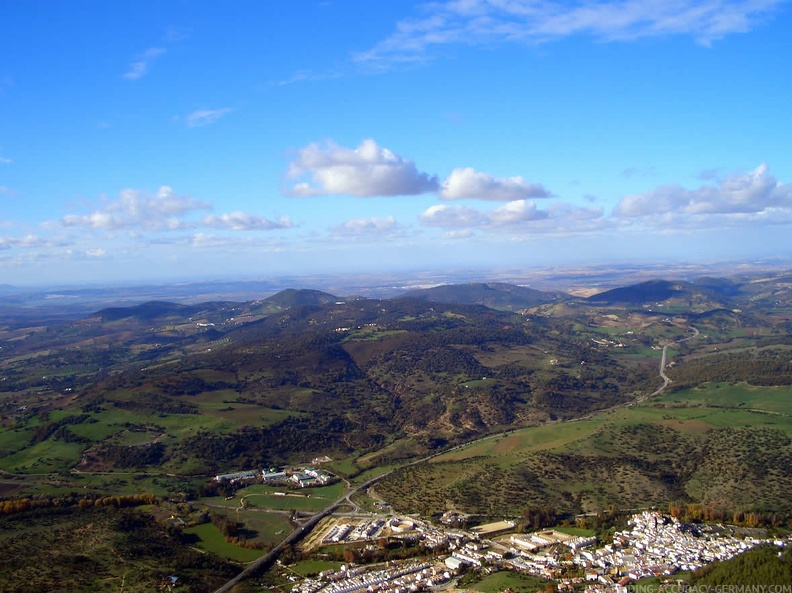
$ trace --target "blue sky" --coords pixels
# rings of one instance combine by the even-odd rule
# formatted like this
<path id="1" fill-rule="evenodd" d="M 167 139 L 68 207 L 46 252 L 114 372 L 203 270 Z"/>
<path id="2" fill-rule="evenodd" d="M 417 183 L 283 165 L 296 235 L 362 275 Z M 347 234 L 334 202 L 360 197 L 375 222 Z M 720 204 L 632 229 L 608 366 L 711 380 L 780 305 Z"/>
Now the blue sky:
<path id="1" fill-rule="evenodd" d="M 792 70 L 792 3 L 781 0 L 628 0 L 614 1 L 470 0 L 419 2 L 272 0 L 264 2 L 11 2 L 3 4 L 0 37 L 0 284 L 116 282 L 290 274 L 522 268 L 546 264 L 792 257 Z"/>

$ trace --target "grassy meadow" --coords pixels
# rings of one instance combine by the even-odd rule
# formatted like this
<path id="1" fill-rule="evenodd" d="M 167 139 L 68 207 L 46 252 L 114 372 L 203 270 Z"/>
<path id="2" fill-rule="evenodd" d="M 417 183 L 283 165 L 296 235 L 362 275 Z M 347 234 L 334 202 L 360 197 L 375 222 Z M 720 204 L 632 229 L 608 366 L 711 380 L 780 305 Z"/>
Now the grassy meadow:
<path id="1" fill-rule="evenodd" d="M 222 534 L 218 531 L 216 527 L 210 523 L 207 523 L 185 529 L 184 533 L 189 536 L 193 536 L 198 540 L 195 544 L 198 549 L 211 553 L 221 558 L 225 558 L 237 562 L 245 563 L 254 561 L 265 553 L 264 551 L 245 548 L 226 542 Z"/>
<path id="2" fill-rule="evenodd" d="M 551 582 L 531 575 L 526 575 L 509 571 L 502 571 L 487 575 L 476 581 L 474 577 L 464 578 L 461 584 L 468 590 L 478 591 L 482 593 L 499 593 L 509 588 L 516 593 L 531 593 L 544 590 L 546 584 Z"/>

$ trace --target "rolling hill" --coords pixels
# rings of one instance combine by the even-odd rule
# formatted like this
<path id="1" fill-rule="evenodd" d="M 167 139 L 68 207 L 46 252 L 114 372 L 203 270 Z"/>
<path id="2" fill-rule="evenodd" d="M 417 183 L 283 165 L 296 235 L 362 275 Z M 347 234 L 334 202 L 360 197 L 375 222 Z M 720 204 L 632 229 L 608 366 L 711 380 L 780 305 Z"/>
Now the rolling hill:
<path id="1" fill-rule="evenodd" d="M 697 283 L 654 281 L 603 293 L 596 302 L 494 282 L 438 287 L 391 299 L 344 298 L 313 290 L 287 290 L 266 298 L 245 302 L 215 301 L 187 306 L 159 301 L 106 309 L 73 323 L 0 328 L 0 373 L 4 398 L 0 402 L 0 470 L 23 475 L 77 468 L 88 473 L 116 469 L 165 472 L 192 480 L 208 472 L 291 462 L 321 453 L 345 460 L 350 475 L 380 464 L 397 462 L 494 432 L 580 417 L 629 403 L 657 389 L 660 348 L 690 334 L 691 324 L 701 330 L 701 337 L 670 349 L 675 383 L 691 387 L 710 380 L 749 380 L 772 385 L 789 380 L 782 333 L 790 322 L 784 308 L 752 308 L 741 312 L 727 307 L 743 299 L 746 280 L 705 279 Z M 762 280 L 763 291 L 784 289 L 783 283 Z M 653 312 L 645 308 L 663 297 L 665 305 Z M 653 478 L 646 482 L 647 492 L 661 483 Z M 735 294 L 733 302 L 715 297 Z"/>
<path id="2" fill-rule="evenodd" d="M 530 308 L 571 297 L 562 293 L 556 292 L 545 292 L 512 284 L 492 282 L 473 282 L 465 284 L 452 284 L 414 290 L 404 293 L 401 297 L 441 303 L 474 304 L 482 305 L 495 309 L 515 311 Z"/>

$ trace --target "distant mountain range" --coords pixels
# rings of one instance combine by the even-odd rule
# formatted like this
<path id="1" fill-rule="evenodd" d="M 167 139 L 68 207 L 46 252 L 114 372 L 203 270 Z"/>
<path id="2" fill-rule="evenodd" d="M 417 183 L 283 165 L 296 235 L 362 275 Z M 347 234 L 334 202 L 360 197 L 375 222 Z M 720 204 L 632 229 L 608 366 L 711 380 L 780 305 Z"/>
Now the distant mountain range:
<path id="1" fill-rule="evenodd" d="M 274 289 L 274 284 L 263 282 L 209 282 L 167 287 L 132 287 L 69 289 L 28 293 L 8 285 L 0 285 L 0 324 L 51 323 L 98 316 L 105 321 L 136 320 L 142 323 L 155 319 L 189 320 L 199 318 L 208 323 L 228 318 L 227 313 L 233 309 L 237 318 L 249 321 L 286 309 L 301 306 L 320 306 L 345 300 L 365 298 L 334 290 L 329 292 L 304 288 L 289 288 L 262 298 L 257 297 Z M 792 304 L 792 271 L 778 273 L 748 274 L 726 278 L 706 276 L 691 281 L 655 279 L 610 289 L 585 298 L 560 291 L 544 291 L 504 282 L 480 282 L 450 283 L 406 291 L 395 291 L 394 285 L 375 292 L 389 299 L 403 298 L 436 303 L 478 305 L 505 311 L 519 311 L 560 306 L 623 306 L 647 309 L 659 304 L 680 311 L 702 314 L 712 310 L 735 309 L 759 305 Z"/>
<path id="2" fill-rule="evenodd" d="M 671 306 L 694 313 L 740 307 L 749 302 L 792 302 L 792 274 L 785 273 L 773 277 L 736 279 L 703 277 L 692 282 L 657 279 L 608 290 L 586 298 L 577 297 L 558 291 L 543 291 L 507 283 L 495 282 L 473 282 L 461 284 L 448 284 L 408 291 L 387 300 L 406 299 L 447 304 L 478 305 L 502 311 L 522 311 L 548 305 L 565 303 L 596 306 L 628 306 L 644 308 L 654 305 Z M 229 310 L 236 310 L 238 318 L 246 315 L 265 316 L 275 312 L 298 307 L 319 307 L 361 297 L 345 297 L 310 289 L 286 289 L 263 299 L 245 302 L 213 301 L 191 305 L 184 305 L 162 301 L 152 301 L 128 307 L 114 307 L 103 309 L 92 315 L 107 322 L 125 319 L 144 322 L 156 319 L 178 318 L 183 320 L 200 318 L 211 321 L 216 317 L 225 319 Z"/>

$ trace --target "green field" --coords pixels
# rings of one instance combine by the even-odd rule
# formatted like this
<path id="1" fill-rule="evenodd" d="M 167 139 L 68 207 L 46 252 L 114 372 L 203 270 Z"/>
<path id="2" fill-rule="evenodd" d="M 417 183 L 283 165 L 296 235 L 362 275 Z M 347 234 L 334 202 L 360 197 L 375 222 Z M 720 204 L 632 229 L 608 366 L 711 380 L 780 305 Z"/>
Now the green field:
<path id="1" fill-rule="evenodd" d="M 487 438 L 471 445 L 434 458 L 433 462 L 459 461 L 479 457 L 489 457 L 495 459 L 511 455 L 532 451 L 549 450 L 561 447 L 589 435 L 603 423 L 600 419 L 575 422 L 556 423 L 537 427 L 513 431 L 506 435 Z"/>
<path id="2" fill-rule="evenodd" d="M 62 441 L 47 440 L 25 448 L 5 457 L 0 460 L 0 469 L 12 473 L 34 474 L 59 472 L 74 465 L 79 461 L 83 446 L 75 443 L 66 443 Z"/>
<path id="3" fill-rule="evenodd" d="M 314 512 L 322 510 L 338 499 L 343 493 L 345 486 L 340 482 L 335 484 L 323 487 L 292 490 L 288 488 L 257 484 L 246 487 L 238 491 L 234 499 L 226 501 L 219 497 L 201 499 L 202 503 L 234 509 L 240 507 L 240 499 L 244 498 L 246 507 L 276 510 L 292 510 Z"/>
<path id="4" fill-rule="evenodd" d="M 9 427 L 0 427 L 0 470 L 17 474 L 46 474 L 63 472 L 75 467 L 80 461 L 84 451 L 99 442 L 128 447 L 155 442 L 170 444 L 201 431 L 210 431 L 215 434 L 232 432 L 241 426 L 253 423 L 264 426 L 301 414 L 247 403 L 228 403 L 227 397 L 237 397 L 237 393 L 226 390 L 206 393 L 181 399 L 189 405 L 196 405 L 198 413 L 149 413 L 143 409 L 119 407 L 110 402 L 103 405 L 101 410 L 91 412 L 80 419 L 80 409 L 53 410 L 45 416 L 29 417 Z M 65 430 L 85 442 L 69 442 L 51 437 L 41 442 L 33 442 L 34 431 L 47 423 L 66 423 Z M 183 473 L 202 473 L 204 465 L 181 459 L 176 467 L 164 467 L 160 470 Z M 137 398 L 134 392 L 121 390 L 113 394 L 114 400 L 125 406 Z M 83 419 L 78 424 L 68 422 Z"/>
<path id="5" fill-rule="evenodd" d="M 585 529 L 576 527 L 566 526 L 557 526 L 552 528 L 559 532 L 578 537 L 590 537 L 596 535 L 596 531 L 589 529 Z"/>
<path id="6" fill-rule="evenodd" d="M 719 383 L 712 383 L 698 388 L 685 390 L 661 396 L 655 402 L 659 404 L 676 405 L 687 405 L 698 403 L 711 407 L 743 408 L 792 416 L 792 387 L 787 386 L 773 387 L 756 387 L 742 383 L 734 385 Z"/>
<path id="7" fill-rule="evenodd" d="M 184 533 L 188 535 L 192 535 L 198 538 L 197 548 L 212 553 L 220 557 L 243 563 L 250 562 L 262 556 L 265 552 L 261 550 L 253 550 L 236 546 L 225 541 L 221 533 L 210 523 L 200 525 L 185 529 Z"/>
<path id="8" fill-rule="evenodd" d="M 286 515 L 277 513 L 256 512 L 255 510 L 242 511 L 237 515 L 243 523 L 246 529 L 256 532 L 255 540 L 266 544 L 273 545 L 280 543 L 294 528 Z"/>
<path id="9" fill-rule="evenodd" d="M 294 530 L 294 526 L 289 519 L 289 512 L 266 512 L 256 508 L 241 509 L 237 506 L 228 506 L 221 510 L 217 505 L 209 509 L 211 513 L 226 517 L 241 524 L 244 535 L 249 541 L 253 541 L 268 545 L 275 545 L 279 543 Z M 234 501 L 225 501 L 232 503 Z"/>
<path id="10" fill-rule="evenodd" d="M 487 575 L 477 581 L 470 579 L 463 579 L 462 583 L 465 588 L 486 593 L 499 593 L 507 589 L 511 589 L 517 593 L 531 593 L 544 590 L 545 586 L 549 581 L 529 575 L 525 575 L 513 572 L 503 571 Z"/>

